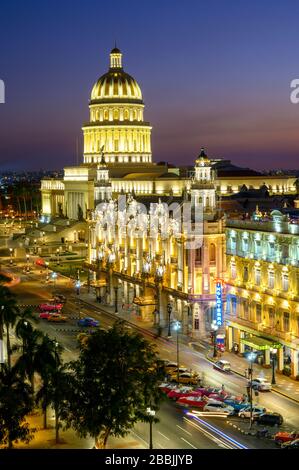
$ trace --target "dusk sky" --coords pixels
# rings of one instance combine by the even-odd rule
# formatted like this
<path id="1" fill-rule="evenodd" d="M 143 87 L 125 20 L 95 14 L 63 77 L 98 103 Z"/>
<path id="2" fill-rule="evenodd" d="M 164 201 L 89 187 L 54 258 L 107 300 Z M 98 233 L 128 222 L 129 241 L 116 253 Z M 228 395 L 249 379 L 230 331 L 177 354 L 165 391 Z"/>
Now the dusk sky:
<path id="1" fill-rule="evenodd" d="M 141 87 L 145 104 L 145 119 L 153 125 L 152 138 L 153 162 L 164 160 L 177 164 L 192 164 L 202 146 L 207 148 L 209 156 L 231 159 L 234 164 L 260 169 L 281 168 L 298 168 L 299 144 L 299 106 L 290 102 L 290 81 L 299 77 L 299 2 L 282 0 L 222 1 L 178 0 L 115 0 L 111 2 L 99 0 L 12 0 L 1 2 L 0 55 L 0 79 L 4 80 L 6 88 L 6 104 L 0 104 L 0 169 L 61 169 L 64 165 L 76 164 L 76 138 L 82 143 L 81 126 L 89 117 L 88 102 L 93 84 L 108 68 L 110 51 L 116 42 L 123 54 L 124 70 L 133 76 Z M 82 145 L 79 158 L 82 162 Z"/>

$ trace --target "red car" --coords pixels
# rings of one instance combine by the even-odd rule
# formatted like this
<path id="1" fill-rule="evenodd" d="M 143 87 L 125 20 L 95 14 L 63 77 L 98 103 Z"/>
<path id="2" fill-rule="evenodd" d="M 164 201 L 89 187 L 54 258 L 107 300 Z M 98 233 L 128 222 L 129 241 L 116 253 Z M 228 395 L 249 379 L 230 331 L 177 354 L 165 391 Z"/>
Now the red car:
<path id="1" fill-rule="evenodd" d="M 177 384 L 163 383 L 159 385 L 159 387 L 164 393 L 168 394 L 169 391 L 175 388 L 177 388 Z"/>
<path id="2" fill-rule="evenodd" d="M 50 316 L 51 316 L 53 312 L 49 312 L 45 311 L 47 312 L 42 312 L 39 314 L 39 318 L 44 319 L 48 319 L 49 317 Z"/>
<path id="3" fill-rule="evenodd" d="M 186 396 L 191 396 L 191 394 L 194 396 L 201 396 L 201 393 L 199 392 L 195 392 L 192 387 L 177 387 L 167 393 L 168 398 L 170 398 L 176 400 L 181 397 Z"/>
<path id="4" fill-rule="evenodd" d="M 196 408 L 200 408 L 203 409 L 203 407 L 207 404 L 207 400 L 203 397 L 197 396 L 186 396 L 178 399 L 176 403 L 179 405 L 184 406 L 188 406 Z"/>
<path id="5" fill-rule="evenodd" d="M 299 433 L 297 432 L 279 432 L 274 435 L 274 440 L 276 444 L 281 444 L 283 443 L 292 441 L 299 438 Z"/>
<path id="6" fill-rule="evenodd" d="M 43 312 L 46 311 L 46 312 L 53 311 L 51 312 L 55 311 L 56 312 L 61 310 L 63 306 L 63 304 L 62 303 L 58 303 L 56 304 L 40 304 L 38 307 L 39 311 Z"/>

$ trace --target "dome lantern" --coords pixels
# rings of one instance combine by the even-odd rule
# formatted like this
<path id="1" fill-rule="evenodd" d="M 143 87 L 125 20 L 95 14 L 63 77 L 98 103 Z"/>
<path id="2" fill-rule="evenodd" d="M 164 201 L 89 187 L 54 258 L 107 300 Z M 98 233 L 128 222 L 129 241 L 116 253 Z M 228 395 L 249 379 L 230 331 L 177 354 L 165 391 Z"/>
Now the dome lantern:
<path id="1" fill-rule="evenodd" d="M 114 47 L 111 51 L 110 56 L 110 69 L 122 69 L 122 54 L 120 50 L 118 48 Z"/>

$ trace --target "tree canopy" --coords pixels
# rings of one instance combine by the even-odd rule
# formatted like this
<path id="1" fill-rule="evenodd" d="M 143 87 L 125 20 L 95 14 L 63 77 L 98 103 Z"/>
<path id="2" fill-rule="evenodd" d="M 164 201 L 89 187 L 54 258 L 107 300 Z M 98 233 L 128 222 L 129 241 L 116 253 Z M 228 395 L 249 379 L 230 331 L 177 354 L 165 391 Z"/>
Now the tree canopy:
<path id="1" fill-rule="evenodd" d="M 109 435 L 120 436 L 125 436 L 137 421 L 149 421 L 146 409 L 150 407 L 157 410 L 161 399 L 161 393 L 157 383 L 163 378 L 163 368 L 153 345 L 137 333 L 127 331 L 122 322 L 117 322 L 109 331 L 99 330 L 90 336 L 81 348 L 79 359 L 70 365 L 73 377 L 69 400 L 69 407 L 66 420 L 69 426 L 73 427 L 81 437 L 92 436 L 95 440 L 95 447 L 105 448 Z"/>

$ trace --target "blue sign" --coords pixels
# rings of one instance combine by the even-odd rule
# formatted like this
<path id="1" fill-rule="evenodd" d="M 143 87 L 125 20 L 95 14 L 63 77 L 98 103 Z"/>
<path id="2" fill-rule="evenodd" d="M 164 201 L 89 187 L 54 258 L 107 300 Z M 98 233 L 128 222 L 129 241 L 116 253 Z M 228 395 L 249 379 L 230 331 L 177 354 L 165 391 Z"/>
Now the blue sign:
<path id="1" fill-rule="evenodd" d="M 217 282 L 216 285 L 216 324 L 220 327 L 223 323 L 222 301 L 222 282 Z"/>

